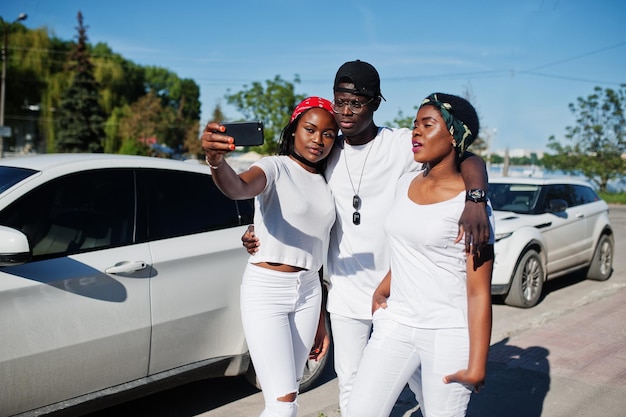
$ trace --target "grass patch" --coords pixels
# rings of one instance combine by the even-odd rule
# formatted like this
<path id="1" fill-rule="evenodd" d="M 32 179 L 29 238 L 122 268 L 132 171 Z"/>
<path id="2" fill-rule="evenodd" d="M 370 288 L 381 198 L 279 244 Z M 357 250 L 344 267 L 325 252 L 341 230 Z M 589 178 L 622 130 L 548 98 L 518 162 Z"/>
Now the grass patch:
<path id="1" fill-rule="evenodd" d="M 609 204 L 626 204 L 626 194 L 625 192 L 617 193 L 611 193 L 601 192 L 603 193 L 599 193 L 599 196 Z"/>

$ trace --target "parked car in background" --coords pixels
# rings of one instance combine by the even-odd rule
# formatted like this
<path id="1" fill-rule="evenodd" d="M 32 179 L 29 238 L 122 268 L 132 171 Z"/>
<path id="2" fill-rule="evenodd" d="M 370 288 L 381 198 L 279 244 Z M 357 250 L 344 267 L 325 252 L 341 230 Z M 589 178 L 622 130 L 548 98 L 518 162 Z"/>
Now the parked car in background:
<path id="1" fill-rule="evenodd" d="M 611 276 L 614 251 L 614 236 L 608 216 L 609 208 L 605 201 L 601 200 L 588 183 L 571 179 L 505 178 L 490 179 L 488 196 L 494 209 L 496 224 L 495 259 L 492 282 L 492 295 L 503 295 L 506 304 L 526 308 L 535 306 L 540 299 L 545 281 L 584 268 L 588 279 L 605 280 Z"/>
<path id="2" fill-rule="evenodd" d="M 248 255 L 240 239 L 253 217 L 253 201 L 231 201 L 216 188 L 206 165 L 155 158 L 97 154 L 59 154 L 3 159 L 0 164 L 0 415 L 37 415 L 68 407 L 82 413 L 115 404 L 123 399 L 201 378 L 246 375 L 253 384 L 255 380 L 239 316 L 239 286 Z M 304 391 L 313 383 L 327 362 L 310 362 L 301 387 Z"/>

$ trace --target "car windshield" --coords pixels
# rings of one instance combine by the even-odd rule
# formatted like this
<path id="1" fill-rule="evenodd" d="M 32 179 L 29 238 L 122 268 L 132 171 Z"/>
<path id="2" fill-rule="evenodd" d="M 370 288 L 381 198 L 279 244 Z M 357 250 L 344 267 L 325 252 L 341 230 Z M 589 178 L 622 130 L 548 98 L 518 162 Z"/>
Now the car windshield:
<path id="1" fill-rule="evenodd" d="M 38 172 L 34 170 L 30 169 L 20 168 L 14 167 L 0 166 L 0 195 L 6 190 L 26 178 Z"/>
<path id="2" fill-rule="evenodd" d="M 540 185 L 504 183 L 490 183 L 488 195 L 494 210 L 509 211 L 523 214 L 527 214 L 532 212 L 536 204 L 540 189 Z"/>

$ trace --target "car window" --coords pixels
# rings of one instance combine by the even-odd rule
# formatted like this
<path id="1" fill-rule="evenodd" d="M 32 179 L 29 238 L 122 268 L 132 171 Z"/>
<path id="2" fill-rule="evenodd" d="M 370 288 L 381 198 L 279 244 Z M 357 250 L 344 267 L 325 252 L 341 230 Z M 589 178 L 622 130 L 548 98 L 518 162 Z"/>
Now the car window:
<path id="1" fill-rule="evenodd" d="M 594 202 L 600 200 L 597 194 L 589 187 L 584 186 L 580 185 L 576 185 L 574 188 L 576 196 L 576 200 L 581 204 L 586 204 Z"/>
<path id="2" fill-rule="evenodd" d="M 526 184 L 505 184 L 493 183 L 489 185 L 489 191 L 488 196 L 495 210 L 512 211 L 518 213 L 523 213 L 527 214 L 533 210 L 537 200 L 540 188 L 538 185 Z"/>
<path id="3" fill-rule="evenodd" d="M 141 191 L 140 200 L 147 215 L 147 236 L 143 236 L 139 239 L 155 240 L 174 237 L 237 226 L 249 222 L 249 215 L 244 203 L 241 208 L 236 202 L 224 196 L 216 186 L 209 175 L 189 172 L 161 170 L 142 170 L 137 172 Z M 241 209 L 246 209 L 246 213 L 241 213 Z"/>
<path id="4" fill-rule="evenodd" d="M 7 189 L 21 181 L 26 178 L 38 172 L 34 170 L 22 168 L 1 166 L 0 169 L 0 193 L 4 192 Z"/>
<path id="5" fill-rule="evenodd" d="M 545 198 L 546 205 L 548 205 L 550 200 L 558 199 L 565 200 L 568 207 L 573 207 L 577 205 L 582 204 L 582 202 L 578 200 L 576 193 L 575 186 L 570 184 L 553 184 L 545 187 L 546 191 Z"/>
<path id="6" fill-rule="evenodd" d="M 68 175 L 51 181 L 31 191 L 14 202 L 0 213 L 0 224 L 19 229 L 28 237 L 33 253 L 33 260 L 61 256 L 132 243 L 134 208 L 135 207 L 133 174 L 131 170 L 95 170 Z"/>

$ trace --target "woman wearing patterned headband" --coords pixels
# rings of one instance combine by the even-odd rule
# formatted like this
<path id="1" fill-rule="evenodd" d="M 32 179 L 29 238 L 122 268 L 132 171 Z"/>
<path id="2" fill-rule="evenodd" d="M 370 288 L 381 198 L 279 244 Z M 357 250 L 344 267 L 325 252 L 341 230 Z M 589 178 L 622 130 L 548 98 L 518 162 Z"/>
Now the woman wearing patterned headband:
<path id="1" fill-rule="evenodd" d="M 417 113 L 412 134 L 412 148 L 415 160 L 423 163 L 429 168 L 402 176 L 398 181 L 394 204 L 384 223 L 385 232 L 391 253 L 390 271 L 374 293 L 372 304 L 374 329 L 360 365 L 349 401 L 348 416 L 357 417 L 388 416 L 404 386 L 408 383 L 418 399 L 423 416 L 458 417 L 465 416 L 471 393 L 480 389 L 484 382 L 491 330 L 491 277 L 493 262 L 493 214 L 487 205 L 491 224 L 491 237 L 488 245 L 475 254 L 466 250 L 465 241 L 457 242 L 457 224 L 465 203 L 465 186 L 459 170 L 459 158 L 473 141 L 479 129 L 478 117 L 472 105 L 461 97 L 436 92 L 425 99 Z"/>
<path id="2" fill-rule="evenodd" d="M 298 385 L 308 358 L 320 358 L 325 355 L 329 345 L 322 308 L 322 292 L 318 273 L 326 254 L 330 231 L 335 219 L 335 207 L 332 195 L 322 174 L 326 159 L 332 149 L 338 130 L 329 101 L 318 97 L 308 97 L 295 108 L 290 121 L 281 134 L 279 155 L 265 157 L 255 163 L 246 171 L 237 175 L 224 159 L 224 154 L 234 149 L 234 139 L 224 134 L 223 126 L 209 122 L 202 136 L 202 146 L 215 183 L 226 196 L 233 199 L 245 199 L 255 197 L 255 231 L 264 240 L 257 253 L 250 257 L 241 285 L 241 311 L 245 334 L 252 361 L 265 398 L 265 409 L 260 416 L 296 417 Z"/>

